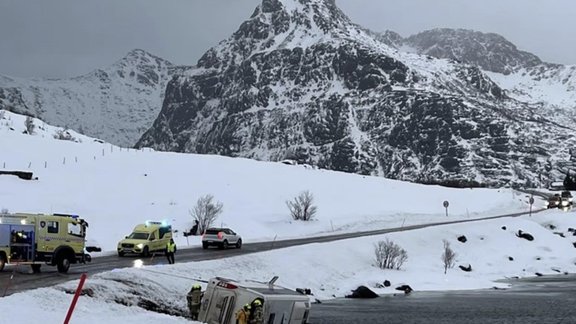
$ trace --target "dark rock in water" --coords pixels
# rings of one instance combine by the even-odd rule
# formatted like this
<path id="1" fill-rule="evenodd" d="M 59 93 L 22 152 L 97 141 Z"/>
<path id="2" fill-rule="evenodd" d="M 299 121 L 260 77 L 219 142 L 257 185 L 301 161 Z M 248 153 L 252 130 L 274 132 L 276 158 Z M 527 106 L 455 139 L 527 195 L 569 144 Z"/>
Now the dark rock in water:
<path id="1" fill-rule="evenodd" d="M 501 228 L 502 230 L 506 230 L 508 228 L 506 226 L 502 226 Z"/>
<path id="2" fill-rule="evenodd" d="M 534 239 L 533 235 L 530 234 L 522 231 L 523 230 L 518 230 L 518 233 L 516 235 L 517 237 L 522 238 L 523 238 L 529 241 L 533 241 Z"/>
<path id="3" fill-rule="evenodd" d="M 344 296 L 347 298 L 363 298 L 361 299 L 368 298 L 375 298 L 379 297 L 378 295 L 371 290 L 365 286 L 359 286 L 358 288 L 352 291 L 352 294 Z"/>
<path id="4" fill-rule="evenodd" d="M 570 227 L 570 229 L 569 227 L 567 231 L 570 232 L 576 233 L 576 230 L 575 229 Z"/>
<path id="5" fill-rule="evenodd" d="M 554 232 L 554 234 L 559 235 L 561 237 L 565 238 L 565 237 L 564 233 L 560 232 Z"/>
<path id="6" fill-rule="evenodd" d="M 394 289 L 402 291 L 406 294 L 408 294 L 412 292 L 414 290 L 408 285 L 404 285 L 397 287 Z"/>
<path id="7" fill-rule="evenodd" d="M 573 242 L 573 245 L 576 249 L 576 242 Z"/>
<path id="8" fill-rule="evenodd" d="M 385 280 L 383 283 L 383 284 L 385 287 L 389 287 L 391 286 L 391 282 L 389 280 Z"/>
<path id="9" fill-rule="evenodd" d="M 456 239 L 459 241 L 463 243 L 467 242 L 467 240 L 466 236 L 462 235 L 463 236 L 460 236 Z"/>
<path id="10" fill-rule="evenodd" d="M 538 276 L 542 276 L 544 275 L 538 272 L 536 272 L 535 275 Z"/>
<path id="11" fill-rule="evenodd" d="M 556 228 L 556 226 L 552 224 L 548 224 L 548 226 L 551 230 L 555 230 Z"/>
<path id="12" fill-rule="evenodd" d="M 459 264 L 459 268 L 464 271 L 467 272 L 471 272 L 472 270 L 472 269 L 471 265 L 468 265 L 467 267 L 460 265 Z"/>
<path id="13" fill-rule="evenodd" d="M 534 259 L 538 260 L 541 260 L 541 257 L 537 257 Z"/>
<path id="14" fill-rule="evenodd" d="M 509 261 L 514 261 L 514 258 L 510 256 L 508 257 Z"/>

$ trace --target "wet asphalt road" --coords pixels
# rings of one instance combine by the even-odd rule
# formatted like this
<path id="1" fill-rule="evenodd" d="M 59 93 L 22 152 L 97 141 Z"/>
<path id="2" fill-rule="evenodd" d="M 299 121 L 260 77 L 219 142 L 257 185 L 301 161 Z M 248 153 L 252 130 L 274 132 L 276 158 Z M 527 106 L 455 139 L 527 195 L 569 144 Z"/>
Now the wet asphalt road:
<path id="1" fill-rule="evenodd" d="M 384 296 L 369 300 L 341 299 L 313 305 L 310 322 L 312 324 L 368 323 L 407 324 L 459 324 L 514 323 L 531 324 L 576 324 L 576 276 L 559 276 L 557 277 L 539 277 L 531 279 L 511 281 L 513 288 L 505 290 L 461 291 L 451 292 L 414 292 L 406 297 L 402 294 Z"/>

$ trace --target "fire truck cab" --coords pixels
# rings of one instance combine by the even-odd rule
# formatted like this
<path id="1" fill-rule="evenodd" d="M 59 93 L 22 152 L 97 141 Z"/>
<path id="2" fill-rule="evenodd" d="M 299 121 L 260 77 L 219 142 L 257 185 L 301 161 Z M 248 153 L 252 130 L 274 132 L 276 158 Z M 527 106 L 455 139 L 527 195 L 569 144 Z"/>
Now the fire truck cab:
<path id="1" fill-rule="evenodd" d="M 0 272 L 6 264 L 23 265 L 31 265 L 33 272 L 39 272 L 42 264 L 57 266 L 58 272 L 67 273 L 71 264 L 91 262 L 91 257 L 84 252 L 86 229 L 89 224 L 76 215 L 58 214 L 47 215 L 39 214 L 13 213 L 15 214 L 0 214 Z"/>
<path id="2" fill-rule="evenodd" d="M 236 323 L 235 315 L 245 304 L 249 304 L 255 299 L 260 297 L 263 301 L 264 322 L 270 324 L 303 324 L 307 323 L 310 309 L 310 300 L 308 296 L 299 293 L 293 290 L 278 286 L 274 284 L 278 277 L 275 277 L 270 281 L 266 283 L 262 282 L 249 282 L 243 283 L 225 278 L 217 277 L 211 279 L 208 283 L 207 288 L 203 296 L 198 321 L 210 324 L 231 324 Z"/>

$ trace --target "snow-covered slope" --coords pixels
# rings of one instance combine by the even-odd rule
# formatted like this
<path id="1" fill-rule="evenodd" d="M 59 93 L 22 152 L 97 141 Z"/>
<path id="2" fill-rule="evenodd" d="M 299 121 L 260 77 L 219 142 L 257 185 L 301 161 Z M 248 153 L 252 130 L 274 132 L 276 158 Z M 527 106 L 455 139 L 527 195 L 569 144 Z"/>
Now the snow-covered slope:
<path id="1" fill-rule="evenodd" d="M 134 50 L 108 68 L 98 69 L 85 75 L 68 79 L 29 79 L 0 76 L 0 109 L 5 109 L 38 117 L 52 124 L 73 129 L 79 132 L 122 146 L 132 146 L 145 130 L 149 128 L 161 107 L 166 85 L 172 74 L 181 68 L 175 67 L 169 62 L 141 50 Z"/>
<path id="2" fill-rule="evenodd" d="M 329 169 L 427 183 L 439 183 L 458 186 L 499 185 L 507 184 L 525 186 L 561 176 L 562 171 L 545 169 L 568 156 L 568 149 L 576 144 L 573 126 L 559 126 L 537 107 L 510 98 L 476 66 L 455 61 L 401 51 L 351 22 L 331 0 L 263 0 L 252 16 L 230 37 L 205 53 L 195 68 L 169 81 L 163 107 L 152 127 L 137 144 L 159 150 L 215 154 L 276 161 L 288 158 Z M 393 43 L 400 40 L 390 33 L 386 39 Z M 524 62 L 511 57 L 509 62 Z"/>
<path id="3" fill-rule="evenodd" d="M 83 215 L 90 224 L 89 239 L 100 245 L 107 251 L 114 251 L 118 240 L 126 235 L 136 223 L 151 219 L 169 220 L 180 231 L 189 229 L 193 221 L 189 213 L 198 198 L 210 193 L 224 203 L 224 211 L 217 224 L 231 226 L 244 236 L 247 242 L 256 240 L 295 237 L 314 234 L 364 230 L 446 220 L 443 200 L 450 200 L 449 219 L 461 219 L 492 215 L 499 211 L 513 212 L 528 209 L 524 199 L 507 190 L 471 189 L 454 189 L 414 184 L 380 178 L 310 168 L 302 165 L 294 166 L 271 162 L 260 162 L 247 159 L 205 155 L 159 152 L 144 150 L 124 149 L 74 134 L 78 141 L 59 141 L 54 139 L 55 128 L 41 126 L 44 130 L 33 135 L 24 134 L 26 117 L 5 112 L 0 124 L 0 168 L 32 170 L 39 181 L 23 181 L 15 177 L 0 176 L 0 209 L 5 208 L 13 212 L 59 212 Z M 305 190 L 312 191 L 319 209 L 316 221 L 308 223 L 292 222 L 285 202 Z M 116 226 L 109 227 L 112 220 Z M 180 238 L 179 244 L 186 242 Z"/>

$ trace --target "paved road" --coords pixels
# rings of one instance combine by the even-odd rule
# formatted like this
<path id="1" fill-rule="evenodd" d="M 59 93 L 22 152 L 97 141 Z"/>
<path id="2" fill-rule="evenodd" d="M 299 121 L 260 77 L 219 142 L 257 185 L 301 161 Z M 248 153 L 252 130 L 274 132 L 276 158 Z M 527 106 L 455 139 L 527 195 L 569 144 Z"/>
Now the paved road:
<path id="1" fill-rule="evenodd" d="M 94 258 L 91 263 L 84 265 L 72 265 L 69 272 L 65 274 L 58 273 L 55 267 L 43 266 L 40 274 L 29 274 L 29 266 L 7 267 L 0 274 L 0 297 L 31 289 L 50 286 L 71 280 L 78 279 L 81 273 L 86 273 L 90 275 L 119 268 L 133 267 L 135 260 L 142 260 L 143 265 L 152 265 L 166 262 L 163 255 L 144 259 L 125 257 L 121 258 L 115 255 Z M 285 240 L 272 242 L 244 243 L 241 249 L 220 250 L 216 249 L 205 250 L 198 248 L 179 249 L 176 255 L 177 262 L 186 262 L 216 259 L 300 245 L 325 242 L 404 231 L 442 225 L 473 222 L 508 217 L 515 217 L 527 214 L 527 212 L 523 212 L 476 219 L 471 219 L 441 222 L 369 231 Z M 531 212 L 535 213 L 545 210 L 540 209 Z"/>
<path id="2" fill-rule="evenodd" d="M 560 277 L 541 277 L 513 282 L 513 289 L 505 290 L 458 291 L 450 292 L 414 292 L 410 295 L 385 296 L 369 300 L 357 300 L 341 299 L 313 305 L 310 324 L 345 324 L 361 323 L 412 324 L 505 324 L 567 324 L 576 323 L 576 276 L 562 276 Z"/>

